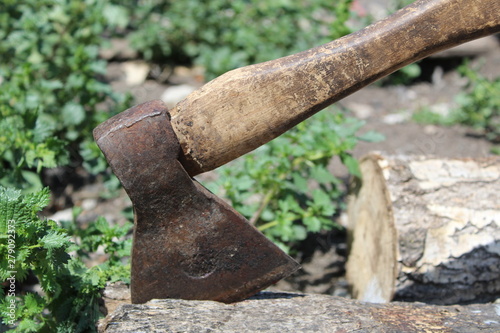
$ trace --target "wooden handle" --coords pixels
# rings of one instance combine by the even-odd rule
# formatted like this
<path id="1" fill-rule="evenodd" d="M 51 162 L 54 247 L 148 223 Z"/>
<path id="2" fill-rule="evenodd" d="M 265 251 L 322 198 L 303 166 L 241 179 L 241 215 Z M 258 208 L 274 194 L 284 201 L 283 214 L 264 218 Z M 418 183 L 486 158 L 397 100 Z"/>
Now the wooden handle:
<path id="1" fill-rule="evenodd" d="M 170 110 L 172 126 L 177 134 L 185 155 L 184 166 L 191 175 L 214 169 L 254 149 L 278 136 L 325 107 L 408 64 L 447 48 L 500 31 L 500 0 L 419 0 L 390 16 L 359 31 L 324 45 L 286 57 L 233 70 L 213 80 L 194 92 Z"/>

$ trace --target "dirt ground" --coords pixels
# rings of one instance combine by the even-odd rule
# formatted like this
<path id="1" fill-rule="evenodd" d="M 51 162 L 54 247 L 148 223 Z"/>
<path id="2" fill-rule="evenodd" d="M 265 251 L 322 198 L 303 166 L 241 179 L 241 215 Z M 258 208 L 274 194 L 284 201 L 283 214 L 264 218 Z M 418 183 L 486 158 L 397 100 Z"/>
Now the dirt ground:
<path id="1" fill-rule="evenodd" d="M 464 88 L 465 82 L 454 70 L 462 56 L 472 56 L 472 64 L 482 64 L 481 72 L 493 78 L 500 76 L 500 46 L 496 37 L 490 37 L 487 42 L 489 46 L 470 46 L 462 51 L 459 57 L 434 58 L 425 61 L 426 78 L 410 86 L 389 86 L 371 85 L 337 103 L 351 115 L 367 121 L 363 131 L 374 130 L 384 135 L 387 139 L 378 143 L 360 143 L 352 153 L 358 158 L 371 151 L 381 151 L 391 154 L 404 154 L 433 155 L 443 157 L 481 157 L 490 154 L 491 144 L 468 128 L 459 126 L 447 127 L 417 124 L 411 120 L 412 114 L 423 108 L 428 108 L 437 112 L 445 113 L 455 107 L 455 98 Z M 298 291 L 312 293 L 323 293 L 349 297 L 347 284 L 343 276 L 347 253 L 346 236 L 343 230 L 335 230 L 324 234 L 312 236 L 305 242 L 298 259 L 303 264 L 303 269 L 287 279 L 278 283 L 274 288 L 286 291 Z M 167 70 L 166 80 L 157 81 L 164 71 L 149 67 L 143 63 L 115 57 L 108 69 L 108 78 L 116 90 L 133 93 L 137 103 L 160 98 L 172 87 L 196 88 L 204 83 L 199 69 L 177 68 Z M 121 211 L 131 205 L 123 190 L 118 197 L 107 200 L 100 199 L 100 194 L 103 190 L 103 184 L 97 179 L 80 187 L 65 187 L 55 199 L 61 201 L 59 205 L 62 208 L 69 206 L 67 200 L 71 200 L 71 204 L 80 206 L 85 209 L 79 220 L 83 223 L 92 221 L 98 216 L 102 215 L 112 222 L 121 224 L 125 219 Z M 331 163 L 331 172 L 347 182 L 348 178 L 347 171 L 336 158 Z M 64 208 L 51 217 L 57 220 L 70 217 L 71 211 Z M 97 256 L 96 261 L 103 260 Z"/>

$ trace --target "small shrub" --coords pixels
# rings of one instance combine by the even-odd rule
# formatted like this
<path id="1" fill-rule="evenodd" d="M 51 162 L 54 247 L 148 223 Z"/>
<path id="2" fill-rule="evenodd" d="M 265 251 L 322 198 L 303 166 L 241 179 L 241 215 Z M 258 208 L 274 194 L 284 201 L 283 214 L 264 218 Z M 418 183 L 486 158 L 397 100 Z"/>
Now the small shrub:
<path id="1" fill-rule="evenodd" d="M 112 106 L 127 102 L 125 97 L 114 93 L 108 84 L 100 80 L 106 69 L 106 63 L 98 58 L 98 50 L 102 41 L 101 36 L 107 25 L 103 14 L 104 2 L 93 0 L 72 1 L 66 0 L 50 0 L 46 1 L 30 0 L 5 0 L 0 6 L 0 99 L 0 184 L 31 190 L 42 187 L 39 173 L 42 169 L 79 162 L 81 158 L 81 150 L 88 149 L 93 144 L 91 130 L 110 115 L 104 111 Z"/>
<path id="2" fill-rule="evenodd" d="M 8 189 L 0 186 L 0 255 L 2 259 L 0 263 L 0 281 L 7 281 L 9 287 L 6 292 L 1 288 L 0 313 L 3 323 L 13 328 L 12 332 L 84 332 L 95 331 L 95 323 L 100 316 L 99 307 L 100 294 L 107 281 L 129 280 L 129 265 L 120 259 L 130 253 L 130 240 L 124 240 L 125 235 L 131 226 L 111 227 L 101 218 L 85 231 L 75 227 L 70 228 L 79 239 L 78 243 L 73 243 L 67 230 L 58 226 L 56 222 L 38 218 L 37 213 L 49 203 L 49 192 L 47 188 L 37 192 L 23 196 L 18 190 Z M 75 250 L 80 256 L 96 250 L 101 245 L 110 256 L 109 260 L 101 265 L 87 268 L 79 256 L 72 257 L 68 253 Z M 19 287 L 31 271 L 36 276 L 44 293 L 30 292 L 20 293 Z"/>
<path id="3" fill-rule="evenodd" d="M 359 120 L 344 117 L 342 113 L 325 110 L 239 160 L 217 170 L 220 179 L 207 185 L 210 189 L 228 199 L 235 208 L 268 237 L 288 252 L 300 241 L 305 239 L 307 234 L 338 227 L 333 221 L 333 217 L 341 207 L 341 198 L 343 194 L 340 180 L 333 176 L 327 167 L 333 156 L 338 156 L 353 175 L 360 177 L 357 162 L 349 153 L 359 140 L 376 141 L 384 138 L 380 135 L 371 131 L 361 136 L 355 135 L 364 123 Z"/>
<path id="4" fill-rule="evenodd" d="M 129 22 L 128 28 L 133 31 L 129 36 L 133 47 L 140 51 L 147 60 L 162 63 L 167 59 L 174 62 L 195 63 L 205 67 L 208 78 L 212 78 L 232 69 L 281 57 L 325 43 L 351 32 L 345 23 L 351 16 L 349 6 L 352 0 L 265 1 L 229 0 L 216 0 L 210 1 L 194 0 L 176 1 L 155 0 L 140 2 L 141 6 L 137 7 L 137 1 L 115 1 L 112 7 L 115 13 L 120 13 L 127 19 L 119 20 Z"/>
<path id="5" fill-rule="evenodd" d="M 464 77 L 469 79 L 464 92 L 459 94 L 456 99 L 457 106 L 450 114 L 445 116 L 426 110 L 417 113 L 412 117 L 415 121 L 423 123 L 430 123 L 442 125 L 447 125 L 460 124 L 469 126 L 478 131 L 490 141 L 496 143 L 500 143 L 500 97 L 497 91 L 500 91 L 500 78 L 490 80 L 481 75 L 466 62 L 458 68 L 458 72 Z M 498 152 L 498 147 L 494 147 L 491 152 L 495 153 Z"/>
<path id="6" fill-rule="evenodd" d="M 421 107 L 412 115 L 412 119 L 416 122 L 422 124 L 432 124 L 444 126 L 450 126 L 456 123 L 456 120 L 450 115 L 445 115 L 438 113 L 434 111 L 428 107 Z"/>
<path id="7" fill-rule="evenodd" d="M 500 143 L 500 77 L 490 80 L 480 74 L 467 63 L 459 67 L 458 71 L 462 76 L 467 78 L 468 82 L 466 87 L 467 91 L 457 96 L 458 107 L 453 116 L 459 123 L 470 126 L 475 129 L 480 131 L 489 140 L 496 143 Z"/>

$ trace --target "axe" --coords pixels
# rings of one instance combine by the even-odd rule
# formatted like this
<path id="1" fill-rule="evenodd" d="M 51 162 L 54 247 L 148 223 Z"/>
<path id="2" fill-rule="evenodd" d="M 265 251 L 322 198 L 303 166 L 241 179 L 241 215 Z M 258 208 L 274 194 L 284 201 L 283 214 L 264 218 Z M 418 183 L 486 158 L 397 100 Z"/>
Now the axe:
<path id="1" fill-rule="evenodd" d="M 268 240 L 229 205 L 211 193 L 193 179 L 195 175 L 214 169 L 266 143 L 327 106 L 408 64 L 450 47 L 500 31 L 500 0 L 419 0 L 390 16 L 359 31 L 318 47 L 286 57 L 233 70 L 211 81 L 168 110 L 161 101 L 152 101 L 135 106 L 109 119 L 95 129 L 94 136 L 114 172 L 122 183 L 133 204 L 135 214 L 131 280 L 132 303 L 142 303 L 154 298 L 175 298 L 222 301 L 228 303 L 242 300 L 296 271 L 299 265 Z"/>

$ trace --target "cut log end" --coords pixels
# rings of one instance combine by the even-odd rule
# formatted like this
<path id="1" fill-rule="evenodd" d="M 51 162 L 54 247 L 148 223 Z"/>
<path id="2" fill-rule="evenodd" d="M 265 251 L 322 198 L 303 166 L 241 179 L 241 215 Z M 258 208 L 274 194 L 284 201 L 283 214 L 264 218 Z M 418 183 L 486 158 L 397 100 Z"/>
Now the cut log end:
<path id="1" fill-rule="evenodd" d="M 500 297 L 500 199 L 498 194 L 500 187 L 500 158 L 495 157 L 480 159 L 442 159 L 404 156 L 386 157 L 379 154 L 372 154 L 360 159 L 360 169 L 363 176 L 362 184 L 354 185 L 348 203 L 350 251 L 346 274 L 355 298 L 373 302 L 387 302 L 392 300 L 423 301 L 435 304 L 448 304 L 490 301 Z"/>
<path id="2" fill-rule="evenodd" d="M 347 279 L 354 282 L 352 291 L 355 297 L 372 302 L 385 302 L 393 297 L 394 291 L 394 281 L 397 273 L 396 269 L 397 251 L 396 230 L 394 226 L 389 194 L 382 175 L 382 171 L 378 164 L 378 157 L 373 155 L 364 159 L 360 165 L 362 173 L 366 180 L 360 188 L 359 180 L 353 184 L 358 188 L 350 199 L 348 212 L 350 227 L 353 231 L 350 235 L 351 249 L 347 269 Z M 377 221 L 386 221 L 386 223 L 377 223 Z"/>

